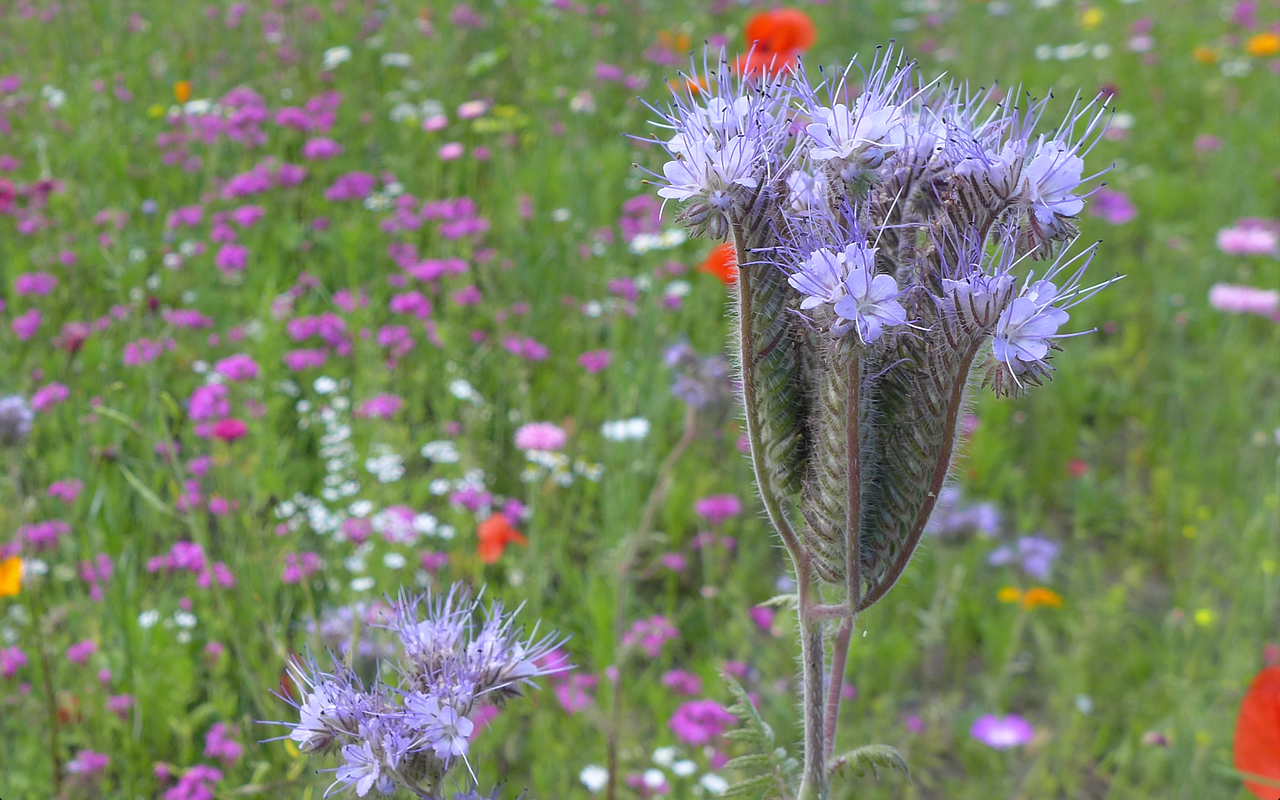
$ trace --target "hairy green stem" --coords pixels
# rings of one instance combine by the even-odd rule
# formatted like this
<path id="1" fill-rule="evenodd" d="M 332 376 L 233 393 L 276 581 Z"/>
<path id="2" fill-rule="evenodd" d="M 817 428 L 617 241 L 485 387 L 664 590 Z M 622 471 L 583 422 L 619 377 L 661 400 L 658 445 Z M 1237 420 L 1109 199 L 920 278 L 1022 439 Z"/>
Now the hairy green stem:
<path id="1" fill-rule="evenodd" d="M 832 661 L 826 700 L 824 740 L 824 756 L 829 761 L 834 755 L 839 712 L 842 699 L 841 695 L 850 642 L 855 621 L 852 616 L 843 620 L 833 642 Z"/>
<path id="2" fill-rule="evenodd" d="M 826 767 L 823 632 L 823 622 L 808 613 L 812 594 L 812 569 L 807 565 L 801 570 L 797 570 L 801 635 L 802 691 L 804 746 L 804 764 L 801 784 L 796 800 L 828 800 L 828 779 Z"/>

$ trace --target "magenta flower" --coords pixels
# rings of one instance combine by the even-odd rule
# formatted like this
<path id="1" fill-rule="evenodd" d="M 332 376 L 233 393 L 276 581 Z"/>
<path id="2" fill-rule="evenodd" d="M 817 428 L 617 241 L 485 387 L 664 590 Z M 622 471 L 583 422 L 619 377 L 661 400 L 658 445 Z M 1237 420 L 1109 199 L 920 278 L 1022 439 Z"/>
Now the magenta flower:
<path id="1" fill-rule="evenodd" d="M 256 379 L 260 372 L 259 367 L 254 359 L 246 354 L 236 354 L 220 360 L 214 364 L 214 371 L 228 380 L 234 382 L 241 382 Z"/>
<path id="2" fill-rule="evenodd" d="M 775 620 L 776 613 L 773 608 L 765 606 L 753 606 L 747 611 L 752 620 L 760 630 L 769 633 Z"/>
<path id="3" fill-rule="evenodd" d="M 1092 216 L 1100 217 L 1110 224 L 1119 225 L 1129 222 L 1137 216 L 1137 211 L 1130 201 L 1126 194 L 1118 190 L 1105 187 L 1097 190 L 1093 198 L 1093 202 L 1088 208 L 1088 213 Z"/>
<path id="4" fill-rule="evenodd" d="M 13 677 L 19 669 L 25 667 L 28 663 L 28 659 L 25 653 L 17 647 L 0 648 L 0 676 L 7 679 Z"/>
<path id="5" fill-rule="evenodd" d="M 110 762 L 109 757 L 86 749 L 81 749 L 74 758 L 66 764 L 66 771 L 71 774 L 92 777 L 99 775 L 105 771 Z"/>
<path id="6" fill-rule="evenodd" d="M 582 353 L 578 358 L 577 363 L 590 374 L 595 374 L 600 372 L 607 368 L 611 361 L 611 355 L 610 351 L 601 349 Z"/>
<path id="7" fill-rule="evenodd" d="M 570 715 L 574 715 L 591 705 L 594 701 L 593 692 L 598 684 L 599 679 L 596 675 L 578 674 L 573 674 L 558 682 L 554 688 L 554 692 L 562 708 Z"/>
<path id="8" fill-rule="evenodd" d="M 243 270 L 247 267 L 248 249 L 236 244 L 224 244 L 215 255 L 215 266 L 224 272 L 239 271 Z"/>
<path id="9" fill-rule="evenodd" d="M 262 206 L 256 205 L 246 205 L 238 208 L 231 212 L 231 218 L 240 228 L 248 228 L 253 226 L 265 216 L 266 211 Z"/>
<path id="10" fill-rule="evenodd" d="M 742 505 L 738 497 L 731 494 L 723 494 L 703 498 L 695 502 L 694 507 L 695 513 L 707 520 L 710 525 L 717 525 L 741 513 Z"/>
<path id="11" fill-rule="evenodd" d="M 692 673 L 681 670 L 671 670 L 663 674 L 661 681 L 662 685 L 676 693 L 688 696 L 695 696 L 701 693 L 703 684 L 700 677 Z"/>
<path id="12" fill-rule="evenodd" d="M 681 705 L 669 720 L 668 725 L 681 743 L 693 746 L 705 745 L 737 723 L 736 718 L 717 702 L 712 700 L 688 701 Z"/>
<path id="13" fill-rule="evenodd" d="M 362 402 L 356 409 L 355 414 L 356 418 L 367 418 L 388 419 L 395 415 L 403 405 L 403 399 L 396 395 L 383 393 Z"/>
<path id="14" fill-rule="evenodd" d="M 42 321 L 42 316 L 39 310 L 33 308 L 21 315 L 13 319 L 11 323 L 11 329 L 20 341 L 25 341 L 30 339 L 37 333 Z"/>
<path id="15" fill-rule="evenodd" d="M 303 147 L 303 156 L 308 160 L 326 160 L 340 155 L 343 151 L 342 146 L 331 139 L 322 137 L 307 139 Z"/>
<path id="16" fill-rule="evenodd" d="M 635 621 L 627 632 L 623 635 L 622 646 L 627 647 L 638 646 L 648 658 L 653 659 L 659 657 L 667 641 L 678 637 L 679 632 L 663 615 L 655 615 L 648 618 Z"/>
<path id="17" fill-rule="evenodd" d="M 18 538 L 28 544 L 38 552 L 55 549 L 60 538 L 69 534 L 71 530 L 69 524 L 61 520 L 47 520 L 26 525 L 18 529 Z"/>
<path id="18" fill-rule="evenodd" d="M 73 663 L 80 664 L 86 664 L 89 658 L 97 652 L 98 647 L 95 641 L 89 640 L 84 640 L 80 642 L 72 645 L 66 650 L 66 658 Z"/>
<path id="19" fill-rule="evenodd" d="M 188 403 L 189 413 L 193 421 L 204 421 L 213 420 L 228 416 L 231 411 L 229 399 L 229 388 L 223 384 L 206 384 L 196 388 L 192 393 Z"/>
<path id="20" fill-rule="evenodd" d="M 214 438 L 227 442 L 233 442 L 247 435 L 248 429 L 247 425 L 244 421 L 234 418 L 225 418 L 213 423 L 210 429 L 210 435 Z"/>
<path id="21" fill-rule="evenodd" d="M 334 202 L 350 200 L 362 200 L 370 195 L 377 183 L 377 179 L 371 174 L 362 172 L 351 172 L 339 176 L 335 181 L 325 192 L 325 199 Z"/>
<path id="22" fill-rule="evenodd" d="M 203 757 L 217 759 L 222 763 L 224 767 L 231 767 L 239 760 L 243 752 L 243 746 L 232 738 L 238 732 L 225 723 L 219 722 L 212 726 L 206 735 Z"/>
<path id="23" fill-rule="evenodd" d="M 58 499 L 67 504 L 73 503 L 79 495 L 83 488 L 83 483 L 78 479 L 69 479 L 65 480 L 56 481 L 50 485 L 46 491 L 47 495 Z"/>
<path id="24" fill-rule="evenodd" d="M 1011 714 L 1006 716 L 984 715 L 975 720 L 970 731 L 972 737 L 994 749 L 1007 749 L 1028 744 L 1034 737 L 1035 733 L 1032 725 L 1020 716 Z"/>
<path id="25" fill-rule="evenodd" d="M 44 296 L 53 291 L 58 285 L 58 279 L 49 273 L 41 272 L 19 274 L 15 280 L 15 294 L 22 296 Z"/>
<path id="26" fill-rule="evenodd" d="M 515 433 L 515 446 L 522 451 L 560 451 L 567 442 L 567 434 L 563 429 L 553 423 L 543 422 L 535 422 L 521 426 Z"/>
<path id="27" fill-rule="evenodd" d="M 463 155 L 464 151 L 464 147 L 461 143 L 455 142 L 450 142 L 441 146 L 438 151 L 438 155 L 440 159 L 446 161 L 455 160 Z"/>
<path id="28" fill-rule="evenodd" d="M 1267 317 L 1280 323 L 1280 291 L 1259 289 L 1252 287 L 1219 283 L 1212 286 L 1209 293 L 1209 304 L 1216 309 L 1232 313 L 1252 313 Z"/>
<path id="29" fill-rule="evenodd" d="M 43 412 L 66 401 L 69 396 L 69 390 L 67 386 L 59 382 L 52 382 L 37 390 L 32 396 L 30 404 L 31 408 L 37 412 Z"/>
<path id="30" fill-rule="evenodd" d="M 317 349 L 297 349 L 286 352 L 282 360 L 291 370 L 298 371 L 322 367 L 327 361 L 328 351 L 322 348 Z"/>

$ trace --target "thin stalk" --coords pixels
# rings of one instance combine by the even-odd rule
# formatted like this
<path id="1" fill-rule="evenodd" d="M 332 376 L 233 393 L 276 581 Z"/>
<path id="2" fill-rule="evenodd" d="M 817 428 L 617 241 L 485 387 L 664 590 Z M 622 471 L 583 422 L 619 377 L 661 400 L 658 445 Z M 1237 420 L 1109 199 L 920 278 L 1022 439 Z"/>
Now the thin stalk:
<path id="1" fill-rule="evenodd" d="M 808 613 L 812 594 L 812 569 L 807 564 L 797 569 L 801 634 L 801 649 L 803 699 L 804 765 L 801 784 L 796 800 L 828 800 L 828 782 L 825 753 L 824 662 L 823 647 L 823 622 Z"/>
<path id="2" fill-rule="evenodd" d="M 626 615 L 626 602 L 634 572 L 633 567 L 642 540 L 651 528 L 658 508 L 666 492 L 674 467 L 696 436 L 697 411 L 692 405 L 686 405 L 683 435 L 662 464 L 646 502 L 639 525 L 629 541 L 623 542 L 623 554 L 617 570 L 617 593 L 613 626 L 615 646 L 622 641 Z M 617 676 L 613 684 L 613 698 L 607 742 L 608 783 L 606 793 L 607 800 L 616 800 L 618 765 L 618 748 L 622 718 L 622 697 L 624 658 L 618 658 Z"/>
<path id="3" fill-rule="evenodd" d="M 49 751 L 54 792 L 60 793 L 62 770 L 59 741 L 59 724 L 56 700 L 52 678 L 52 671 L 46 646 L 46 637 L 40 632 L 40 621 L 43 615 L 43 608 L 38 599 L 39 595 L 38 591 L 32 591 L 32 602 L 31 624 L 33 639 L 40 661 L 42 685 L 46 696 L 46 710 L 48 715 L 50 730 L 50 742 Z"/>
<path id="4" fill-rule="evenodd" d="M 842 698 L 841 695 L 850 642 L 854 625 L 854 618 L 846 618 L 842 622 L 833 643 L 832 662 L 826 700 L 824 743 L 824 755 L 829 761 L 834 755 L 839 711 Z"/>

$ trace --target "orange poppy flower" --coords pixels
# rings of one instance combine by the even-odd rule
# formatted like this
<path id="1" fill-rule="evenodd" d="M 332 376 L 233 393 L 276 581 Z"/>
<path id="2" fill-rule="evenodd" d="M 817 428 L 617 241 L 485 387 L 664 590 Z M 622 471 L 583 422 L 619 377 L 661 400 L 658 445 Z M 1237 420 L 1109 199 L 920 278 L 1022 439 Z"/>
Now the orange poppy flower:
<path id="1" fill-rule="evenodd" d="M 23 565 L 21 558 L 14 556 L 0 562 L 0 597 L 17 595 L 21 588 Z"/>
<path id="2" fill-rule="evenodd" d="M 1032 587 L 1026 591 L 1022 598 L 1022 604 L 1024 608 L 1029 609 L 1040 607 L 1061 608 L 1064 603 L 1062 596 L 1053 590 L 1043 587 Z"/>
<path id="3" fill-rule="evenodd" d="M 479 540 L 478 553 L 481 560 L 487 564 L 496 563 L 502 556 L 507 546 L 512 543 L 527 545 L 527 539 L 515 529 L 505 515 L 501 513 L 494 513 L 482 522 L 477 529 L 477 536 Z"/>
<path id="4" fill-rule="evenodd" d="M 733 285 L 737 280 L 737 274 L 736 255 L 732 244 L 724 243 L 714 248 L 700 266 L 698 270 L 712 275 L 726 285 Z"/>
<path id="5" fill-rule="evenodd" d="M 192 93 L 192 85 L 190 81 L 183 80 L 175 83 L 173 88 L 176 101 L 184 104 L 190 100 Z"/>
<path id="6" fill-rule="evenodd" d="M 816 28 L 811 18 L 804 12 L 798 9 L 782 8 L 754 15 L 747 23 L 744 32 L 747 45 L 775 53 L 802 52 L 810 48 L 816 40 Z"/>
<path id="7" fill-rule="evenodd" d="M 1280 34 L 1273 32 L 1264 32 L 1251 37 L 1246 44 L 1246 54 L 1255 57 L 1265 57 L 1275 55 L 1280 52 Z"/>
<path id="8" fill-rule="evenodd" d="M 1280 783 L 1280 667 L 1273 666 L 1262 670 L 1254 679 L 1242 702 L 1236 726 L 1234 748 L 1234 766 L 1238 771 Z M 1243 786 L 1260 800 L 1276 800 L 1280 790 L 1276 785 L 1267 786 L 1246 779 Z"/>

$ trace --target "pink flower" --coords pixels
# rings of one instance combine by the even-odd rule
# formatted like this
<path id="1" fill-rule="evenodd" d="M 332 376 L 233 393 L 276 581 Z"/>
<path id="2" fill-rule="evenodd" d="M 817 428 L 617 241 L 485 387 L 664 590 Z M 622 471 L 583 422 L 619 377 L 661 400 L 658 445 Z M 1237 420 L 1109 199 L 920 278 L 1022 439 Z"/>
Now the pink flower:
<path id="1" fill-rule="evenodd" d="M 371 194 L 378 181 L 372 174 L 361 172 L 351 172 L 339 176 L 335 181 L 325 192 L 325 198 L 332 202 L 358 199 L 362 200 Z"/>
<path id="2" fill-rule="evenodd" d="M 681 670 L 672 670 L 663 674 L 661 681 L 663 686 L 679 694 L 690 696 L 695 696 L 701 693 L 703 684 L 700 677 L 692 673 Z"/>
<path id="3" fill-rule="evenodd" d="M 342 146 L 330 138 L 316 137 L 306 141 L 303 148 L 303 157 L 309 160 L 326 160 L 340 155 L 343 151 Z"/>
<path id="4" fill-rule="evenodd" d="M 38 412 L 43 412 L 67 400 L 69 396 L 69 390 L 67 386 L 58 382 L 52 382 L 37 390 L 32 396 L 30 404 L 33 409 Z"/>
<path id="5" fill-rule="evenodd" d="M 69 479 L 56 481 L 49 486 L 46 492 L 48 496 L 56 498 L 67 504 L 73 503 L 79 495 L 83 488 L 83 483 L 78 479 Z"/>
<path id="6" fill-rule="evenodd" d="M 972 737 L 994 749 L 1005 749 L 1022 746 L 1032 741 L 1035 733 L 1029 722 L 1019 716 L 1010 714 L 1005 716 L 985 715 L 975 720 L 970 731 Z"/>
<path id="7" fill-rule="evenodd" d="M 712 700 L 688 701 L 681 705 L 669 720 L 668 725 L 681 743 L 693 746 L 705 745 L 737 723 L 737 719 L 718 703 Z"/>
<path id="8" fill-rule="evenodd" d="M 1219 283 L 1212 286 L 1209 293 L 1209 304 L 1216 309 L 1232 313 L 1252 313 L 1267 317 L 1280 323 L 1280 290 L 1265 290 L 1252 287 Z"/>
<path id="9" fill-rule="evenodd" d="M 43 296 L 53 291 L 58 285 L 58 279 L 49 273 L 41 272 L 19 274 L 15 280 L 15 294 L 22 296 L 32 295 Z"/>
<path id="10" fill-rule="evenodd" d="M 598 684 L 598 677 L 594 675 L 574 674 L 557 683 L 554 688 L 554 692 L 561 706 L 568 714 L 573 715 L 586 708 L 594 702 L 594 697 L 592 693 Z"/>
<path id="11" fill-rule="evenodd" d="M 109 756 L 83 749 L 78 751 L 75 757 L 65 765 L 68 773 L 90 777 L 99 775 L 105 771 L 110 762 Z"/>
<path id="12" fill-rule="evenodd" d="M 247 265 L 248 251 L 245 247 L 235 244 L 224 244 L 215 255 L 215 267 L 227 272 L 244 270 Z"/>
<path id="13" fill-rule="evenodd" d="M 0 649 L 0 676 L 7 679 L 13 677 L 17 671 L 28 664 L 28 658 L 22 650 L 16 647 Z"/>
<path id="14" fill-rule="evenodd" d="M 1120 191 L 1104 187 L 1097 190 L 1094 196 L 1093 203 L 1088 207 L 1090 216 L 1102 217 L 1108 224 L 1119 225 L 1129 222 L 1137 216 L 1137 211 L 1124 193 Z"/>
<path id="15" fill-rule="evenodd" d="M 577 363 L 589 373 L 594 374 L 601 372 L 608 367 L 611 361 L 611 352 L 603 349 L 584 352 L 577 358 Z"/>
<path id="16" fill-rule="evenodd" d="M 265 210 L 262 206 L 256 205 L 246 205 L 238 208 L 231 212 L 231 218 L 240 228 L 248 228 L 253 226 L 265 216 Z"/>
<path id="17" fill-rule="evenodd" d="M 1280 224 L 1273 220 L 1253 218 L 1245 218 L 1237 221 L 1234 227 L 1222 229 L 1217 233 L 1217 245 L 1223 252 L 1234 255 L 1268 255 L 1280 257 Z"/>
<path id="18" fill-rule="evenodd" d="M 703 498 L 695 502 L 694 507 L 695 513 L 707 520 L 712 525 L 717 525 L 741 513 L 742 505 L 738 497 L 731 494 L 723 494 Z"/>
<path id="19" fill-rule="evenodd" d="M 447 116 L 440 114 L 428 117 L 422 124 L 422 129 L 426 132 L 433 132 L 441 130 L 448 126 L 449 121 Z"/>
<path id="20" fill-rule="evenodd" d="M 767 633 L 771 630 L 776 614 L 775 609 L 765 606 L 753 606 L 748 610 L 748 614 L 759 629 Z"/>
<path id="21" fill-rule="evenodd" d="M 229 388 L 223 384 L 206 384 L 198 387 L 194 390 L 188 403 L 189 413 L 193 421 L 209 421 L 230 415 Z"/>
<path id="22" fill-rule="evenodd" d="M 31 339 L 36 333 L 41 325 L 42 315 L 38 310 L 34 308 L 15 318 L 11 323 L 11 328 L 20 341 L 25 341 Z"/>
<path id="23" fill-rule="evenodd" d="M 400 410 L 404 403 L 403 399 L 396 395 L 383 393 L 362 402 L 356 409 L 355 414 L 356 418 L 366 418 L 389 419 Z"/>
<path id="24" fill-rule="evenodd" d="M 456 142 L 451 142 L 443 145 L 439 148 L 438 155 L 441 160 L 447 161 L 454 160 L 462 156 L 465 150 L 464 146 L 460 143 Z"/>
<path id="25" fill-rule="evenodd" d="M 260 372 L 259 367 L 254 359 L 246 354 L 236 354 L 215 362 L 214 369 L 216 373 L 233 382 L 241 382 L 256 379 Z"/>
<path id="26" fill-rule="evenodd" d="M 320 349 L 297 349 L 286 352 L 283 357 L 283 361 L 291 370 L 298 371 L 321 367 L 327 362 L 328 351 L 320 347 Z"/>
<path id="27" fill-rule="evenodd" d="M 67 659 L 72 662 L 78 664 L 86 664 L 89 658 L 97 652 L 98 647 L 95 641 L 89 640 L 84 640 L 80 642 L 72 645 L 67 649 L 66 654 Z"/>
<path id="28" fill-rule="evenodd" d="M 535 422 L 521 426 L 515 433 L 515 446 L 522 451 L 560 451 L 567 442 L 567 434 L 563 429 L 556 425 L 546 422 Z"/>
<path id="29" fill-rule="evenodd" d="M 664 616 L 655 615 L 649 618 L 637 620 L 623 636 L 622 645 L 626 647 L 638 646 L 648 658 L 657 658 L 660 654 L 667 641 L 678 637 L 679 632 Z"/>

